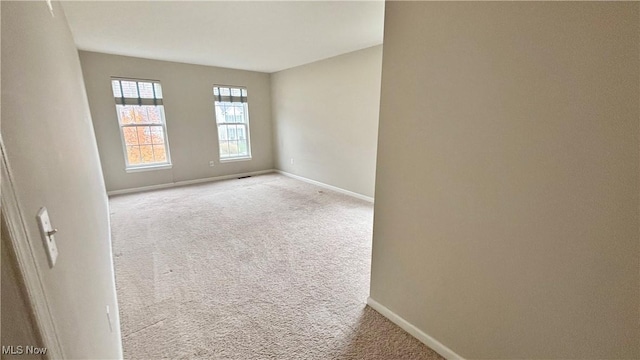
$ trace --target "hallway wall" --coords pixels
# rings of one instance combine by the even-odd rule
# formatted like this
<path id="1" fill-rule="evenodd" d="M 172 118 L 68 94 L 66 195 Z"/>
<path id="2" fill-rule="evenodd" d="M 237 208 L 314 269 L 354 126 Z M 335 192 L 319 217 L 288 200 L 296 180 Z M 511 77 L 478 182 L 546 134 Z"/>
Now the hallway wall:
<path id="1" fill-rule="evenodd" d="M 122 353 L 111 249 L 108 203 L 77 51 L 59 2 L 53 2 L 53 17 L 46 2 L 1 1 L 1 104 L 1 131 L 12 173 L 13 183 L 30 244 L 34 250 L 39 273 L 65 357 L 72 359 L 122 358 Z M 55 268 L 49 268 L 35 216 L 42 205 L 47 207 L 53 226 L 59 230 L 55 236 L 59 253 Z M 105 311 L 109 305 L 112 321 L 110 325 Z"/>
<path id="2" fill-rule="evenodd" d="M 386 2 L 384 50 L 373 247 L 371 297 L 464 358 L 640 358 L 640 251 L 639 232 L 640 4 L 632 2 L 398 2 Z"/>

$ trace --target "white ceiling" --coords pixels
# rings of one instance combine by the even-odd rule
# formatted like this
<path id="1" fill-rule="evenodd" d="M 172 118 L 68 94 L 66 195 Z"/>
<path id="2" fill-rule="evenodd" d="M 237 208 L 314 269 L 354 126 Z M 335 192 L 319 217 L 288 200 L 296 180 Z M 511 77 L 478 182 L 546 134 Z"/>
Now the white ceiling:
<path id="1" fill-rule="evenodd" d="M 211 1 L 207 2 L 173 1 L 154 2 L 150 1 L 124 2 L 118 1 L 63 1 L 64 10 L 78 49 L 121 55 L 266 72 L 274 72 L 375 45 L 381 44 L 383 39 L 384 1 L 308 1 L 286 2 Z"/>

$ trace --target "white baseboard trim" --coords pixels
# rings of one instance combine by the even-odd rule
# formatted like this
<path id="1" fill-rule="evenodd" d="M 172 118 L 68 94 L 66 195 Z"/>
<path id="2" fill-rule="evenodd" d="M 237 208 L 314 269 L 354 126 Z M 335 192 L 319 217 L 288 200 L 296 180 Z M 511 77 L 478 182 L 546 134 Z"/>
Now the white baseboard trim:
<path id="1" fill-rule="evenodd" d="M 271 169 L 267 169 L 269 170 L 264 170 L 244 173 L 205 178 L 192 180 L 188 180 L 162 184 L 141 187 L 118 190 L 110 191 L 107 192 L 107 195 L 110 196 L 133 193 L 148 191 L 181 186 L 224 180 L 236 178 L 246 176 L 252 176 L 275 172 L 277 170 Z"/>
<path id="2" fill-rule="evenodd" d="M 281 170 L 273 170 L 280 174 L 305 182 L 318 186 L 340 193 L 354 197 L 374 204 L 374 198 L 370 197 L 354 192 L 330 185 L 314 180 L 310 179 L 297 175 L 292 174 Z"/>
<path id="3" fill-rule="evenodd" d="M 382 315 L 397 325 L 411 335 L 427 346 L 432 349 L 445 358 L 450 360 L 455 359 L 464 360 L 461 356 L 457 354 L 452 350 L 419 329 L 412 324 L 370 297 L 366 300 L 368 305 Z"/>

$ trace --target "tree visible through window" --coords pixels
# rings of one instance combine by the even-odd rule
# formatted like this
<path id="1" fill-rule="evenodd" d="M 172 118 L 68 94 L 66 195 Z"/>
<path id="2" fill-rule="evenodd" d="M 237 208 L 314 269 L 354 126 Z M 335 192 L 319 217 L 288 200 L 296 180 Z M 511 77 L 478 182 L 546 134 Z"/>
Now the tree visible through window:
<path id="1" fill-rule="evenodd" d="M 249 131 L 248 102 L 247 88 L 239 87 L 222 86 L 216 85 L 213 90 L 215 101 L 215 115 L 218 128 L 218 132 L 220 160 L 245 159 L 251 158 Z"/>
<path id="2" fill-rule="evenodd" d="M 164 109 L 162 99 L 162 89 L 160 83 L 155 81 L 112 79 L 112 88 L 116 104 L 116 109 L 122 137 L 127 169 L 132 169 L 170 165 L 169 151 L 166 131 Z"/>

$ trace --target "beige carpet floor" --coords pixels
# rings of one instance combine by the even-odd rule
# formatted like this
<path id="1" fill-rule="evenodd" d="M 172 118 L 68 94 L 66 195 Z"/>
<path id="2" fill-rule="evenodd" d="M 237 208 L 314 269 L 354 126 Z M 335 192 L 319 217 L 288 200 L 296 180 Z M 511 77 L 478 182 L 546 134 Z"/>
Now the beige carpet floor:
<path id="1" fill-rule="evenodd" d="M 117 288 L 125 359 L 195 358 L 236 359 L 440 359 L 438 355 L 366 305 L 369 286 L 373 208 L 369 203 L 276 174 L 259 176 L 114 197 L 110 199 Z"/>

